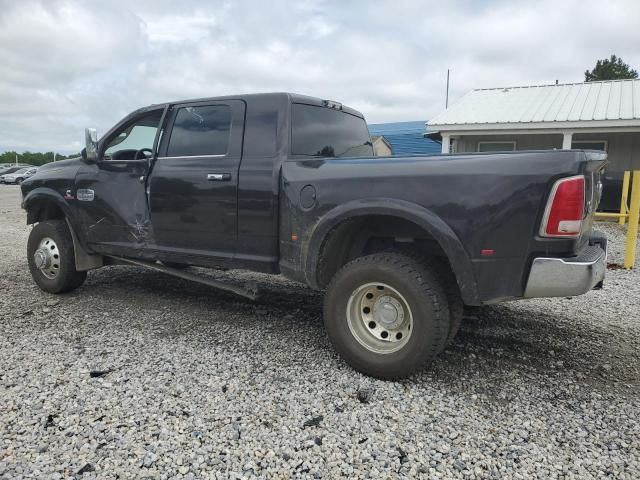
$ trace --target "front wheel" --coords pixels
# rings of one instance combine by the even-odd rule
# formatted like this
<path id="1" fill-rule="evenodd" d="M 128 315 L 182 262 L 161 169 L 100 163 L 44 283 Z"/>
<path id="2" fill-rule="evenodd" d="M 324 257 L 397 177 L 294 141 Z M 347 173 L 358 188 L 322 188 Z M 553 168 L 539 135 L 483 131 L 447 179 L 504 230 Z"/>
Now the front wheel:
<path id="1" fill-rule="evenodd" d="M 440 351 L 449 334 L 449 315 L 446 295 L 431 269 L 407 255 L 393 252 L 386 252 L 358 258 L 343 267 L 335 276 L 327 290 L 324 307 L 324 323 L 329 336 L 335 348 L 352 367 L 368 375 L 385 379 L 404 378 L 422 367 Z"/>
<path id="2" fill-rule="evenodd" d="M 31 274 L 36 284 L 44 291 L 50 293 L 64 293 L 75 289 L 82 285 L 86 277 L 86 272 L 77 271 L 75 267 L 75 254 L 71 234 L 65 221 L 52 220 L 38 223 L 32 230 L 29 236 L 27 247 L 28 263 Z"/>

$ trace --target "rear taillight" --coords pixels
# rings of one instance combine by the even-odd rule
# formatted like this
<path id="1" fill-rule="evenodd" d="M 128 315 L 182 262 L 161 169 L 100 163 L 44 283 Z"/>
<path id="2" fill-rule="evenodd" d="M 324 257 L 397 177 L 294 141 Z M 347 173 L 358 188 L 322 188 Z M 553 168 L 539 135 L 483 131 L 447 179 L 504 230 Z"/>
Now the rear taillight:
<path id="1" fill-rule="evenodd" d="M 582 226 L 582 222 L 584 215 L 585 193 L 585 179 L 583 175 L 558 180 L 554 185 L 547 203 L 543 220 L 540 230 L 540 235 L 546 237 L 559 237 L 563 238 L 579 236 Z"/>

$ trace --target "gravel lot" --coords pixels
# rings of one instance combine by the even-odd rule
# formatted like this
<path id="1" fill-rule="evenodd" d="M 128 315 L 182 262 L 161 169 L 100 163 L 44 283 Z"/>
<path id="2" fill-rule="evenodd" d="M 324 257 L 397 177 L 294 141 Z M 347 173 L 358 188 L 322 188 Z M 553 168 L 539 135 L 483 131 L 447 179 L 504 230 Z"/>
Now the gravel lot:
<path id="1" fill-rule="evenodd" d="M 322 326 L 320 294 L 282 279 L 240 272 L 214 273 L 217 278 L 253 279 L 270 293 L 259 303 L 136 267 L 110 267 L 91 272 L 83 288 L 60 297 L 41 292 L 31 281 L 24 253 L 30 227 L 25 226 L 17 187 L 0 186 L 0 478 L 604 478 L 640 478 L 640 271 L 609 270 L 605 289 L 579 298 L 524 301 L 481 309 L 474 318 L 468 318 L 454 344 L 427 370 L 404 382 L 382 382 L 365 377 L 348 368 L 331 349 Z M 615 225 L 603 225 L 611 241 L 610 262 L 621 262 L 623 232 Z"/>

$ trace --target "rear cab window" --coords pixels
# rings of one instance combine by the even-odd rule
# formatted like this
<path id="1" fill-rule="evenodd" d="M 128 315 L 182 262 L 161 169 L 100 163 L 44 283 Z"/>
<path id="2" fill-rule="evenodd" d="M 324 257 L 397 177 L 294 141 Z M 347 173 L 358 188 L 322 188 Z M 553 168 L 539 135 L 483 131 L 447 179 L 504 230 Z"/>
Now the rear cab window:
<path id="1" fill-rule="evenodd" d="M 365 120 L 358 116 L 341 110 L 320 106 L 292 103 L 291 153 L 292 157 L 329 157 L 333 158 L 348 157 L 374 156 L 373 148 Z"/>

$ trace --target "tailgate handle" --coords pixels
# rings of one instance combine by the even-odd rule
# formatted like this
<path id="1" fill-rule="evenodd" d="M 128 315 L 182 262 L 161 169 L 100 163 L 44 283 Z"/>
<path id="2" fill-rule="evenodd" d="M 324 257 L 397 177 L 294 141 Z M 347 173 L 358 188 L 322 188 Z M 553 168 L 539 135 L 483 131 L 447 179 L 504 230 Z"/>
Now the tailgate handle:
<path id="1" fill-rule="evenodd" d="M 207 180 L 210 181 L 230 181 L 231 179 L 231 174 L 229 173 L 209 173 L 207 176 Z"/>

